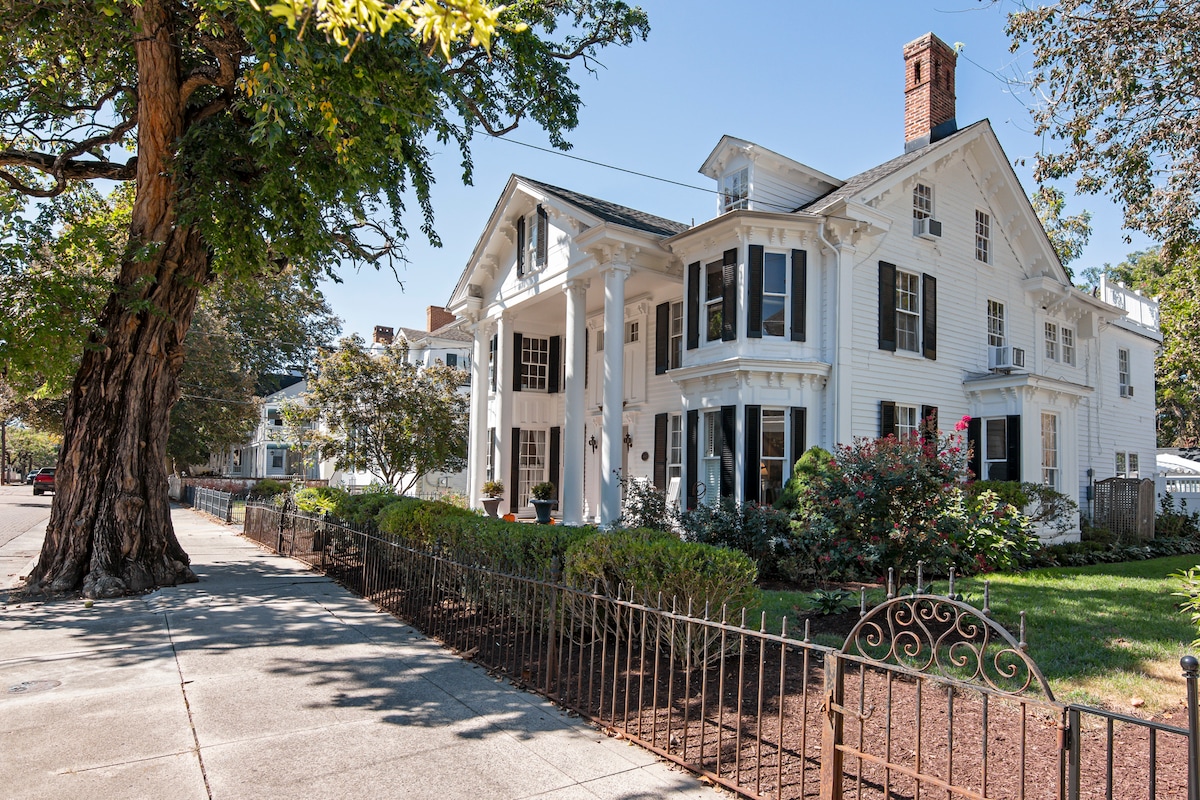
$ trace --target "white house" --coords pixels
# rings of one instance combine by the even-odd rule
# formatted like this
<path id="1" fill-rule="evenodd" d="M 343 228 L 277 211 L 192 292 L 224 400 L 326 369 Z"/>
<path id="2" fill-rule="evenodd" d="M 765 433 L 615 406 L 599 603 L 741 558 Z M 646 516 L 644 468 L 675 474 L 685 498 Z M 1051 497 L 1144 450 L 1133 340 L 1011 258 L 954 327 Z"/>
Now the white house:
<path id="1" fill-rule="evenodd" d="M 1073 288 L 987 120 L 959 128 L 955 120 L 954 51 L 930 33 L 905 47 L 906 145 L 899 156 L 844 181 L 737 137 L 724 136 L 699 168 L 718 188 L 717 216 L 692 227 L 525 177 L 511 176 L 447 305 L 473 333 L 469 495 L 478 506 L 483 481 L 495 477 L 508 481 L 510 511 L 527 514 L 529 486 L 546 479 L 556 484 L 563 521 L 608 523 L 620 515 L 620 475 L 650 479 L 687 508 L 720 497 L 766 502 L 773 500 L 801 452 L 814 443 L 829 449 L 858 437 L 914 433 L 931 416 L 948 428 L 968 414 L 978 475 L 1048 483 L 1087 504 L 1089 480 L 1115 475 L 1119 453 L 1154 453 L 1153 360 L 1159 337 L 1152 301 L 1105 283 L 1098 298 Z"/>

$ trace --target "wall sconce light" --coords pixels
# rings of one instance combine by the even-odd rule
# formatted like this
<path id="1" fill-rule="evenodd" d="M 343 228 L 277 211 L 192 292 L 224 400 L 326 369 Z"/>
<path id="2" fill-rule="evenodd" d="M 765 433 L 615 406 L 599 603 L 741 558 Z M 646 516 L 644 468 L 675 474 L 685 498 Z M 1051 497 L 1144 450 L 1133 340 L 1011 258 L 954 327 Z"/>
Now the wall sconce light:
<path id="1" fill-rule="evenodd" d="M 590 447 L 594 454 L 598 446 L 598 443 L 593 433 L 590 437 L 587 443 Z"/>
<path id="2" fill-rule="evenodd" d="M 631 450 L 633 445 L 633 441 L 630 433 L 626 432 L 624 435 L 623 441 L 627 449 L 627 450 Z"/>

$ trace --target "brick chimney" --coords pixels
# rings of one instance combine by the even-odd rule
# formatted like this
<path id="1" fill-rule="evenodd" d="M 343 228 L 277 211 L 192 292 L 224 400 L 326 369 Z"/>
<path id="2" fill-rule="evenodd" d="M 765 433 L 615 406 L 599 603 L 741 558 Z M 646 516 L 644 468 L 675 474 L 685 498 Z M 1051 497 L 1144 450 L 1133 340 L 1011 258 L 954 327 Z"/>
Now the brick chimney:
<path id="1" fill-rule="evenodd" d="M 903 52 L 905 64 L 905 152 L 910 152 L 942 139 L 956 131 L 955 74 L 957 55 L 953 49 L 931 32 L 905 45 Z"/>
<path id="2" fill-rule="evenodd" d="M 382 326 L 374 326 L 372 339 L 375 344 L 389 345 L 393 343 L 394 335 L 394 331 L 392 327 Z"/>
<path id="3" fill-rule="evenodd" d="M 437 306 L 427 306 L 427 331 L 432 332 L 442 327 L 455 321 L 457 317 L 445 308 Z"/>

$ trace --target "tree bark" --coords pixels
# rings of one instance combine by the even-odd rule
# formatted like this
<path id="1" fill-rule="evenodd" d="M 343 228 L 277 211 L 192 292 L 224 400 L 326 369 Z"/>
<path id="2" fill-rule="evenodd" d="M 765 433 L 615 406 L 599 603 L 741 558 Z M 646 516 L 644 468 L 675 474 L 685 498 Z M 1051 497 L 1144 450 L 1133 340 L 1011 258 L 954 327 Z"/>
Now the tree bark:
<path id="1" fill-rule="evenodd" d="M 64 592 L 82 589 L 86 597 L 105 597 L 197 580 L 170 524 L 166 450 L 170 410 L 178 396 L 178 379 L 184 356 L 183 344 L 201 286 L 209 280 L 210 252 L 196 229 L 177 225 L 178 177 L 171 172 L 171 158 L 184 129 L 180 68 L 172 14 L 161 0 L 147 0 L 133 7 L 140 30 L 134 45 L 138 64 L 138 172 L 129 243 L 116 286 L 100 318 L 101 334 L 88 343 L 69 398 L 52 511 L 40 559 L 27 584 L 32 591 Z"/>

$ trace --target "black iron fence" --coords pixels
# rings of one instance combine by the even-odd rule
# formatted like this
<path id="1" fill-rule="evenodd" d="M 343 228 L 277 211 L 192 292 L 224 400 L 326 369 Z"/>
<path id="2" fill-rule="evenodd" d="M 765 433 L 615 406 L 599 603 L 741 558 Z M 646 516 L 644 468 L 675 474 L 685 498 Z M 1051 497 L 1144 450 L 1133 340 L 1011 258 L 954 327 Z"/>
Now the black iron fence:
<path id="1" fill-rule="evenodd" d="M 416 549 L 373 534 L 268 506 L 248 507 L 245 535 L 281 553 L 300 559 L 490 670 L 584 715 L 602 726 L 749 798 L 918 798 L 932 794 L 949 798 L 1172 798 L 1200 800 L 1196 660 L 1183 659 L 1188 697 L 1186 724 L 1174 725 L 1058 702 L 1027 651 L 1024 632 L 1016 639 L 982 612 L 953 598 L 924 593 L 895 597 L 865 613 L 840 650 L 818 645 L 807 635 L 767 632 L 764 618 L 749 621 L 744 610 L 701 608 L 674 599 L 640 597 L 632 590 L 617 598 L 566 586 L 557 574 L 529 577 L 461 562 L 448 553 Z"/>
<path id="2" fill-rule="evenodd" d="M 246 514 L 247 492 L 233 493 L 193 486 L 186 486 L 184 492 L 184 501 L 195 509 L 212 515 L 228 523 L 244 523 Z"/>

